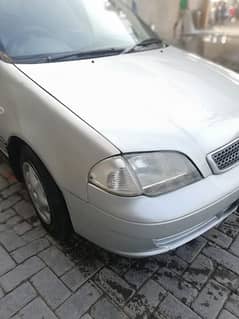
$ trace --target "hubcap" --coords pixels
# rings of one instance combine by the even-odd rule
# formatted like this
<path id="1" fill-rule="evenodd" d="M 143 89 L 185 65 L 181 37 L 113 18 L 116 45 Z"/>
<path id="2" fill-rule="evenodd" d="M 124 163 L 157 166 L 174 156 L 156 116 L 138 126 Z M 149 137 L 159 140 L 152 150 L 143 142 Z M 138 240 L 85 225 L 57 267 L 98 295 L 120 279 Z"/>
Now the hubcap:
<path id="1" fill-rule="evenodd" d="M 31 198 L 35 206 L 40 217 L 43 221 L 45 223 L 49 225 L 51 224 L 51 218 L 50 209 L 46 194 L 36 171 L 32 165 L 27 162 L 26 161 L 23 165 L 23 173 L 26 185 L 29 192 Z"/>

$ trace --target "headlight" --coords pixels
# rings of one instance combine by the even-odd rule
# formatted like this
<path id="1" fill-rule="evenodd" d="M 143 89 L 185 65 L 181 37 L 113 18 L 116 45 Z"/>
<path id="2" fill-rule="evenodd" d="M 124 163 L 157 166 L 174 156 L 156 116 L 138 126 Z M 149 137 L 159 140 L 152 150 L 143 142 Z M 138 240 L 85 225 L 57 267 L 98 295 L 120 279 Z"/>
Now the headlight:
<path id="1" fill-rule="evenodd" d="M 123 196 L 137 196 L 141 195 L 154 196 L 173 191 L 198 181 L 202 178 L 200 173 L 190 160 L 187 157 L 180 153 L 174 152 L 156 152 L 152 153 L 148 153 L 130 154 L 114 157 L 104 160 L 96 165 L 91 171 L 89 177 L 89 182 L 111 193 Z"/>

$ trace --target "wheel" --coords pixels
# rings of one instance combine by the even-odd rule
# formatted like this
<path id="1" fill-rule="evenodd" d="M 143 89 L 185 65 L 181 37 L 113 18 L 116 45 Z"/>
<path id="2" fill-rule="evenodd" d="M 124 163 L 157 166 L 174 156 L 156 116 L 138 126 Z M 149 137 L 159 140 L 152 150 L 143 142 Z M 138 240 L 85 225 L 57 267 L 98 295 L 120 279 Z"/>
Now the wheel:
<path id="1" fill-rule="evenodd" d="M 62 194 L 50 174 L 35 153 L 28 147 L 24 146 L 21 152 L 20 163 L 23 179 L 32 202 L 38 216 L 44 228 L 53 236 L 57 239 L 62 240 L 68 239 L 73 229 L 65 201 Z"/>

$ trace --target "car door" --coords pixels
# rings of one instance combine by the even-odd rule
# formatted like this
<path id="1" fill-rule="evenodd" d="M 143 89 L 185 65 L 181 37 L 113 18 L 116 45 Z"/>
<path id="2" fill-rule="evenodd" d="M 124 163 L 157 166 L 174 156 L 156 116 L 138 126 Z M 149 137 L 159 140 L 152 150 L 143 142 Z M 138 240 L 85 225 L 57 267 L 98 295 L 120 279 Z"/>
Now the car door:
<path id="1" fill-rule="evenodd" d="M 10 132 L 14 131 L 14 125 L 16 125 L 15 107 L 17 103 L 14 98 L 14 74 L 15 69 L 14 65 L 8 63 L 1 60 L 1 54 L 0 57 L 0 149 L 3 153 L 7 155 L 7 148 L 6 150 L 7 141 L 11 133 Z"/>
<path id="2" fill-rule="evenodd" d="M 7 116 L 6 115 L 5 98 L 3 88 L 5 85 L 4 76 L 4 72 L 3 63 L 4 62 L 0 61 L 0 103 L 0 150 L 6 153 L 6 145 L 7 131 L 6 133 L 7 125 L 6 120 Z"/>
<path id="3" fill-rule="evenodd" d="M 6 152 L 7 154 L 6 145 L 6 141 L 4 137 L 4 129 L 2 121 L 2 119 L 4 112 L 4 108 L 0 106 L 0 151 L 1 151 L 6 155 L 7 155 Z"/>

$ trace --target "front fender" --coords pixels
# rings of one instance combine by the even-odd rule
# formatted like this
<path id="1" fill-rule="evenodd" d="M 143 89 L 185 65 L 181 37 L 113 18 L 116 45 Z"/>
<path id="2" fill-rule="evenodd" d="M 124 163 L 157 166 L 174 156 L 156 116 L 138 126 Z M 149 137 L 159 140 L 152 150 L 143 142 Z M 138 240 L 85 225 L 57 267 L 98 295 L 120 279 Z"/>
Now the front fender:
<path id="1" fill-rule="evenodd" d="M 119 154 L 119 150 L 115 147 L 101 135 L 61 103 L 14 66 L 10 65 L 6 73 L 5 70 L 3 88 L 8 94 L 5 104 L 10 116 L 7 132 L 7 137 L 16 136 L 20 138 L 33 149 L 45 165 L 55 180 L 58 186 L 63 189 L 63 188 L 87 201 L 87 188 L 88 174 L 91 167 L 104 158 L 114 155 Z M 14 115 L 14 119 L 10 118 Z"/>

